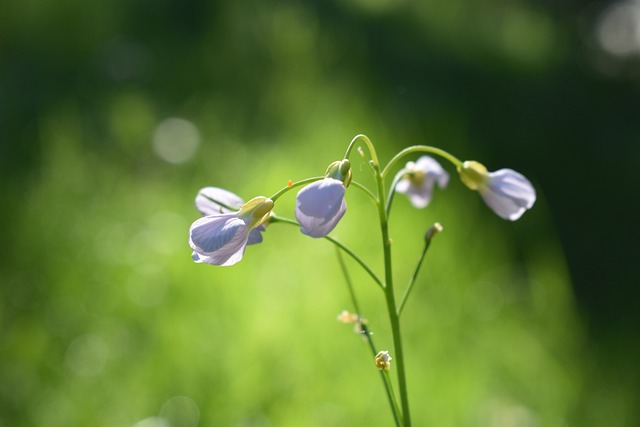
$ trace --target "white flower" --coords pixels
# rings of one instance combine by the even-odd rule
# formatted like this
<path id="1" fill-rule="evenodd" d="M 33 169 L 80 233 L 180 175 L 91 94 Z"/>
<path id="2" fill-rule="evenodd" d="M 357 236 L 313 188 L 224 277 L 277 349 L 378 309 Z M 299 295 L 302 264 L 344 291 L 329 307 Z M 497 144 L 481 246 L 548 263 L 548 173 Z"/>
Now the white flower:
<path id="1" fill-rule="evenodd" d="M 389 351 L 381 351 L 375 356 L 374 361 L 376 366 L 379 370 L 383 370 L 387 372 L 390 370 L 390 362 L 392 359 L 388 352 Z"/>
<path id="2" fill-rule="evenodd" d="M 265 197 L 257 197 L 244 204 L 238 212 L 220 213 L 206 216 L 195 221 L 192 225 L 189 232 L 189 243 L 193 251 L 192 257 L 194 261 L 221 266 L 229 266 L 238 262 L 242 259 L 246 247 L 249 241 L 250 233 L 267 221 L 273 206 L 273 201 Z"/>
<path id="3" fill-rule="evenodd" d="M 301 232 L 306 235 L 316 238 L 324 237 L 330 233 L 335 227 L 346 211 L 346 203 L 344 199 L 345 191 L 345 186 L 342 181 L 332 178 L 325 178 L 308 185 L 297 194 L 296 201 L 295 216 L 301 228 Z"/>
<path id="4" fill-rule="evenodd" d="M 424 208 L 429 204 L 433 194 L 433 189 L 436 182 L 440 188 L 445 188 L 449 179 L 449 175 L 436 160 L 428 156 L 422 156 L 415 162 L 408 162 L 405 168 L 400 172 L 402 179 L 396 184 L 396 191 L 407 195 L 412 205 L 417 208 Z"/>
<path id="5" fill-rule="evenodd" d="M 470 188 L 478 191 L 485 202 L 497 215 L 504 219 L 514 221 L 520 218 L 524 212 L 532 207 L 536 200 L 536 192 L 530 181 L 520 173 L 510 169 L 502 169 L 489 173 L 484 165 L 474 161 L 465 161 L 459 170 L 462 181 Z"/>
<path id="6" fill-rule="evenodd" d="M 218 214 L 235 212 L 243 206 L 244 202 L 242 198 L 227 190 L 215 187 L 205 187 L 200 190 L 195 200 L 195 204 L 198 210 L 205 216 Z M 264 240 L 261 233 L 265 231 L 265 225 L 260 225 L 249 232 L 248 245 L 260 243 Z"/>

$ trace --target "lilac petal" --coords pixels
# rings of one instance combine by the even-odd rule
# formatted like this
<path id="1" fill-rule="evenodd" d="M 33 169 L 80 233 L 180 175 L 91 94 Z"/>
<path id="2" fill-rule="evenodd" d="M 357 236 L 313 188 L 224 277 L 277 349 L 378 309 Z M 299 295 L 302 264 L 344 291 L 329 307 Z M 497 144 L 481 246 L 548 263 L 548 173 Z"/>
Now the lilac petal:
<path id="1" fill-rule="evenodd" d="M 304 215 L 296 208 L 296 218 L 300 224 L 302 233 L 311 237 L 318 238 L 325 237 L 333 230 L 344 215 L 346 211 L 346 202 L 343 200 L 337 212 L 333 216 L 326 218 L 318 218 Z"/>
<path id="2" fill-rule="evenodd" d="M 511 199 L 492 192 L 480 192 L 481 196 L 487 205 L 501 218 L 513 221 L 519 219 L 526 210 L 526 208 L 518 205 Z"/>
<path id="3" fill-rule="evenodd" d="M 251 245 L 261 243 L 263 240 L 262 232 L 265 231 L 265 226 L 261 225 L 256 228 L 251 230 L 248 237 L 248 243 L 246 244 Z"/>
<path id="4" fill-rule="evenodd" d="M 406 194 L 409 190 L 411 186 L 411 184 L 410 180 L 406 179 L 401 179 L 396 185 L 396 192 L 403 194 Z"/>
<path id="5" fill-rule="evenodd" d="M 204 262 L 216 265 L 226 266 L 234 264 L 241 260 L 248 240 L 248 235 L 246 223 L 241 219 L 237 218 L 235 214 L 223 214 L 221 215 L 209 216 L 201 218 L 193 223 L 190 230 L 189 243 L 191 247 L 199 256 L 198 260 L 193 257 L 196 262 Z"/>
<path id="6" fill-rule="evenodd" d="M 233 193 L 223 189 L 215 187 L 206 187 L 201 189 L 196 197 L 195 202 L 197 209 L 204 215 L 211 215 L 223 213 L 230 213 L 232 211 L 211 200 L 212 199 L 220 202 L 238 211 L 245 202 L 238 196 Z"/>
<path id="7" fill-rule="evenodd" d="M 428 156 L 421 156 L 416 163 L 409 162 L 406 168 L 399 174 L 424 173 L 421 184 L 417 185 L 410 179 L 404 178 L 400 180 L 396 186 L 396 191 L 403 194 L 407 195 L 412 205 L 417 208 L 424 208 L 429 204 L 433 195 L 433 189 L 436 182 L 440 188 L 444 188 L 448 183 L 449 175 L 436 160 Z"/>
<path id="8" fill-rule="evenodd" d="M 480 194 L 487 205 L 499 216 L 504 219 L 514 221 L 520 218 L 525 211 L 533 206 L 536 200 L 536 192 L 529 180 L 519 173 L 510 169 L 502 169 L 489 174 L 489 185 L 479 190 Z"/>
<path id="9" fill-rule="evenodd" d="M 230 256 L 210 256 L 198 255 L 198 260 L 193 256 L 195 262 L 200 263 L 204 263 L 217 266 L 230 266 L 235 264 L 242 260 L 244 254 L 245 246 L 242 249 L 235 253 Z"/>
<path id="10" fill-rule="evenodd" d="M 449 177 L 448 173 L 444 169 L 436 160 L 428 156 L 421 156 L 417 161 L 415 165 L 416 169 L 423 171 L 429 177 L 434 181 L 438 182 L 439 188 L 445 188 L 448 183 Z"/>
<path id="11" fill-rule="evenodd" d="M 344 200 L 345 189 L 344 185 L 341 181 L 331 178 L 327 178 L 312 183 L 300 191 L 297 195 L 295 213 L 303 234 L 318 238 L 323 237 L 333 230 L 346 211 L 346 203 Z"/>
<path id="12" fill-rule="evenodd" d="M 315 182 L 307 186 L 298 193 L 296 201 L 296 209 L 298 209 L 305 215 L 320 218 L 330 217 L 336 214 L 344 197 L 345 191 L 345 187 L 341 181 L 331 178 L 327 178 Z"/>

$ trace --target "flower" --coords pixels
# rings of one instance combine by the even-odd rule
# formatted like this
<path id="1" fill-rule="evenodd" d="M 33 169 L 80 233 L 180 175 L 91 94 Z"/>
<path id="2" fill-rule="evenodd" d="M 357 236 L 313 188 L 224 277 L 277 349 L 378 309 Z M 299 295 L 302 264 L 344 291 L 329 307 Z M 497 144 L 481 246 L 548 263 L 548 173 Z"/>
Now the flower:
<path id="1" fill-rule="evenodd" d="M 196 197 L 195 202 L 197 208 L 204 216 L 225 213 L 231 213 L 240 209 L 244 203 L 243 199 L 231 192 L 217 187 L 206 187 L 201 189 Z M 262 242 L 263 238 L 261 233 L 265 231 L 265 225 L 263 223 L 249 232 L 248 245 L 256 244 Z"/>
<path id="2" fill-rule="evenodd" d="M 536 192 L 530 181 L 520 173 L 510 169 L 502 169 L 489 173 L 483 164 L 473 161 L 466 161 L 458 169 L 461 179 L 466 186 L 473 190 L 477 190 L 487 205 L 501 218 L 514 221 L 520 218 L 524 212 L 532 207 L 536 200 Z"/>
<path id="3" fill-rule="evenodd" d="M 299 224 L 302 233 L 311 237 L 318 238 L 324 237 L 332 231 L 346 212 L 346 204 L 344 197 L 346 189 L 342 181 L 331 178 L 325 178 L 309 185 L 302 189 L 298 194 L 296 198 L 295 216 Z"/>
<path id="4" fill-rule="evenodd" d="M 338 315 L 337 319 L 339 322 L 347 324 L 354 324 L 354 332 L 361 334 L 365 333 L 364 331 L 364 327 L 367 323 L 367 320 L 354 313 L 350 313 L 348 310 L 344 310 Z"/>
<path id="5" fill-rule="evenodd" d="M 379 370 L 383 370 L 387 372 L 390 370 L 390 362 L 392 359 L 389 355 L 388 351 L 380 351 L 375 357 L 374 361 L 376 366 Z"/>
<path id="6" fill-rule="evenodd" d="M 439 188 L 445 188 L 449 179 L 449 175 L 436 160 L 428 156 L 422 156 L 415 162 L 408 162 L 406 166 L 400 173 L 402 177 L 396 186 L 396 191 L 407 195 L 412 205 L 417 208 L 423 208 L 428 205 L 432 197 L 434 185 L 437 181 Z"/>
<path id="7" fill-rule="evenodd" d="M 195 221 L 192 225 L 189 232 L 189 243 L 193 251 L 192 257 L 195 262 L 223 266 L 229 266 L 238 262 L 242 259 L 246 247 L 249 242 L 251 232 L 255 230 L 267 221 L 273 207 L 273 201 L 265 197 L 256 197 L 245 204 L 236 212 L 224 212 L 206 216 Z"/>

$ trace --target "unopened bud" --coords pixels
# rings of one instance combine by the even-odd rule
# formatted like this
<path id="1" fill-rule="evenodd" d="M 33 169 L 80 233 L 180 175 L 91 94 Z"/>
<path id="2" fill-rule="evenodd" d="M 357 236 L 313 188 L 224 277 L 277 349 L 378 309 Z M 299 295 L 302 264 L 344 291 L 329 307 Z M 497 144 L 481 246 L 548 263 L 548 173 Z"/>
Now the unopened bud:
<path id="1" fill-rule="evenodd" d="M 488 179 L 488 172 L 486 167 L 482 164 L 476 161 L 465 161 L 458 169 L 459 174 L 462 181 L 467 187 L 473 190 L 477 190 L 481 187 L 485 185 Z"/>
<path id="2" fill-rule="evenodd" d="M 374 361 L 377 368 L 386 372 L 390 371 L 390 362 L 392 359 L 389 355 L 388 351 L 380 351 L 375 357 Z"/>
<path id="3" fill-rule="evenodd" d="M 350 161 L 347 159 L 340 161 L 336 161 L 330 164 L 327 169 L 325 175 L 326 177 L 336 179 L 342 181 L 345 187 L 348 187 L 352 179 L 352 174 L 350 165 Z"/>
<path id="4" fill-rule="evenodd" d="M 430 242 L 433 237 L 434 236 L 439 233 L 443 231 L 443 227 L 440 223 L 436 222 L 429 228 L 425 234 L 425 241 Z"/>

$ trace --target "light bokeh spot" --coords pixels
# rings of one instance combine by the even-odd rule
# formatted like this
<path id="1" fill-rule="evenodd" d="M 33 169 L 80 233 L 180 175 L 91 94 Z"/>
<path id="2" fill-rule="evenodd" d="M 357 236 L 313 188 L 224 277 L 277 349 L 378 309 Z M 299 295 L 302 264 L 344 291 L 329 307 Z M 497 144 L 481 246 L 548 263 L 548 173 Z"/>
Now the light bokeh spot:
<path id="1" fill-rule="evenodd" d="M 109 349 L 107 343 L 99 336 L 92 334 L 87 334 L 78 337 L 68 346 L 65 358 L 66 364 L 71 371 L 80 376 L 91 376 L 99 374 L 103 369 L 109 357 Z"/>
<path id="2" fill-rule="evenodd" d="M 610 6 L 602 12 L 597 26 L 596 33 L 598 41 L 601 47 L 609 53 L 621 57 L 640 54 L 640 3 L 635 1 L 629 2 L 621 2 Z"/>
<path id="3" fill-rule="evenodd" d="M 154 151 L 160 158 L 170 163 L 177 164 L 183 163 L 191 159 L 195 154 L 200 143 L 200 135 L 198 130 L 195 125 L 184 119 L 172 117 L 164 120 L 157 125 L 155 129 L 152 142 Z"/>
<path id="4" fill-rule="evenodd" d="M 191 398 L 184 396 L 174 396 L 167 400 L 163 405 L 160 411 L 160 417 L 168 422 L 173 427 L 194 427 L 198 425 L 200 414 L 198 406 Z"/>

